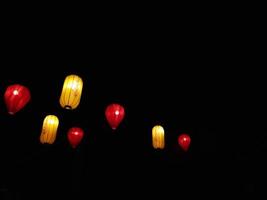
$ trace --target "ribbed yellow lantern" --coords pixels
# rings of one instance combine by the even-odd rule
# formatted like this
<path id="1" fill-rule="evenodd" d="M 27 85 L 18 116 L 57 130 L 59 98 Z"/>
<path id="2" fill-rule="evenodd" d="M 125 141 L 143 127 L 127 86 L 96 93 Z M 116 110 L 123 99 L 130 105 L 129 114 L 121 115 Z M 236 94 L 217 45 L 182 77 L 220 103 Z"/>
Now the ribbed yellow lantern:
<path id="1" fill-rule="evenodd" d="M 40 137 L 40 141 L 43 145 L 45 143 L 52 144 L 53 144 L 56 138 L 59 122 L 58 118 L 54 115 L 47 115 L 44 120 L 43 122 L 42 131 Z"/>
<path id="2" fill-rule="evenodd" d="M 79 76 L 75 75 L 70 75 L 65 78 L 60 98 L 60 104 L 63 108 L 72 110 L 73 109 L 77 108 L 78 104 L 79 105 L 81 97 L 83 85 L 83 81 L 82 80 Z"/>
<path id="3" fill-rule="evenodd" d="M 157 125 L 153 127 L 152 132 L 152 137 L 153 147 L 156 149 L 164 149 L 165 143 L 164 134 L 164 130 L 162 126 L 158 125 Z"/>

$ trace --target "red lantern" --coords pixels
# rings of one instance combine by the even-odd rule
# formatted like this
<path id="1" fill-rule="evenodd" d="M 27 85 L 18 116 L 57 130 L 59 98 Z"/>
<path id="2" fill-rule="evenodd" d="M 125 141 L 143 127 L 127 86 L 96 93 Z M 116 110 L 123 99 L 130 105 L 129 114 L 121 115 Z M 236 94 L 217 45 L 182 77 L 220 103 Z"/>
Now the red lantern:
<path id="1" fill-rule="evenodd" d="M 124 110 L 123 106 L 113 103 L 115 104 L 109 104 L 111 105 L 107 106 L 105 113 L 106 118 L 110 126 L 113 130 L 117 129 L 117 128 L 124 118 L 125 114 L 125 110 Z"/>
<path id="2" fill-rule="evenodd" d="M 189 135 L 184 133 L 185 134 L 181 134 L 178 138 L 178 143 L 180 146 L 184 151 L 188 151 L 191 141 L 191 139 Z"/>
<path id="3" fill-rule="evenodd" d="M 31 97 L 31 96 L 30 92 L 28 88 L 22 85 L 16 84 L 8 86 L 5 92 L 4 97 L 7 108 L 9 114 L 13 115 L 14 114 L 20 110 L 30 101 Z"/>
<path id="4" fill-rule="evenodd" d="M 76 148 L 81 141 L 84 135 L 84 133 L 82 129 L 77 127 L 72 127 L 74 128 L 70 128 L 67 135 L 68 139 L 70 143 L 73 148 Z"/>

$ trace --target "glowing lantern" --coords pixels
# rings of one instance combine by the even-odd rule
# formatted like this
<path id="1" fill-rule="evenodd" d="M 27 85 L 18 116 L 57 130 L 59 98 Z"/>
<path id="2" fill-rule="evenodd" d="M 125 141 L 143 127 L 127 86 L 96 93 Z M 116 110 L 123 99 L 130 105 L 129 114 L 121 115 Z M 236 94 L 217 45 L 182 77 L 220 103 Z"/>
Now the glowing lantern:
<path id="1" fill-rule="evenodd" d="M 58 118 L 54 115 L 49 115 L 47 116 L 46 116 L 43 122 L 42 132 L 41 133 L 40 137 L 40 141 L 43 145 L 45 143 L 52 144 L 53 144 L 56 138 L 59 122 Z"/>
<path id="2" fill-rule="evenodd" d="M 165 144 L 164 133 L 165 135 L 163 127 L 159 125 L 157 125 L 153 127 L 152 132 L 152 137 L 153 147 L 156 149 L 164 149 Z"/>
<path id="3" fill-rule="evenodd" d="M 30 92 L 28 88 L 22 85 L 16 84 L 8 86 L 5 92 L 4 97 L 8 112 L 8 113 L 12 115 L 19 111 L 30 101 L 31 97 L 31 96 Z"/>
<path id="4" fill-rule="evenodd" d="M 181 134 L 178 138 L 178 143 L 180 146 L 184 151 L 188 151 L 191 141 L 191 140 L 190 136 L 184 133 L 185 134 Z"/>
<path id="5" fill-rule="evenodd" d="M 78 104 L 79 105 L 81 97 L 83 85 L 83 81 L 82 80 L 79 76 L 75 75 L 70 75 L 65 78 L 60 98 L 60 105 L 64 108 L 72 110 L 73 109 L 77 108 Z"/>
<path id="6" fill-rule="evenodd" d="M 124 118 L 125 114 L 125 110 L 124 110 L 123 106 L 113 103 L 115 104 L 111 104 L 106 108 L 105 113 L 106 118 L 110 126 L 113 130 L 117 129 L 117 128 Z"/>
<path id="7" fill-rule="evenodd" d="M 68 132 L 68 135 L 67 136 L 70 143 L 73 148 L 76 148 L 77 146 L 81 141 L 83 137 L 84 133 L 82 129 L 77 127 L 72 127 L 74 128 L 70 128 Z"/>

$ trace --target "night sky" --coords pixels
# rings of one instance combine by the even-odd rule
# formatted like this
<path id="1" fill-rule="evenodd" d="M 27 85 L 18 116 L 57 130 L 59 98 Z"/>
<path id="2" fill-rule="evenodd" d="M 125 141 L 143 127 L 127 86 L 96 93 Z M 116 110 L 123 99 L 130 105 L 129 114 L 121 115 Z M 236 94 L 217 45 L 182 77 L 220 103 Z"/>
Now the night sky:
<path id="1" fill-rule="evenodd" d="M 254 59 L 238 49 L 242 43 L 231 36 L 214 31 L 212 35 L 204 33 L 205 27 L 196 35 L 191 31 L 176 34 L 173 30 L 158 31 L 144 26 L 141 30 L 127 28 L 122 31 L 108 31 L 110 27 L 95 33 L 86 39 L 82 30 L 78 29 L 74 38 L 59 32 L 36 30 L 30 34 L 22 31 L 28 27 L 18 27 L 19 35 L 11 32 L 3 48 L 5 50 L 1 57 L 0 90 L 1 99 L 0 104 L 0 148 L 1 164 L 0 183 L 1 195 L 11 199 L 47 199 L 73 197 L 80 200 L 83 195 L 88 199 L 94 196 L 103 197 L 108 194 L 112 198 L 127 198 L 126 194 L 135 198 L 142 196 L 155 197 L 162 195 L 166 197 L 195 194 L 215 197 L 230 193 L 245 194 L 253 194 L 262 191 L 265 187 L 264 181 L 266 164 L 266 130 L 263 119 L 258 115 L 265 112 L 263 89 L 264 83 L 263 74 L 244 68 L 238 70 L 234 67 L 251 66 Z M 84 86 L 80 104 L 77 109 L 71 111 L 60 108 L 59 99 L 65 77 L 70 74 L 79 75 L 83 80 Z M 32 100 L 19 112 L 12 116 L 7 113 L 3 97 L 6 87 L 15 83 L 23 84 L 31 90 Z M 48 113 L 58 116 L 60 123 L 55 143 L 51 145 L 42 145 L 39 141 L 43 119 Z M 104 112 L 107 105 L 114 102 L 124 105 L 126 117 L 116 131 L 112 131 L 105 119 Z M 153 125 L 163 125 L 165 132 L 166 146 L 164 150 L 153 150 L 151 137 Z M 72 149 L 67 139 L 67 130 L 74 126 L 81 127 L 86 133 L 81 143 L 76 149 Z M 177 136 L 184 132 L 191 136 L 192 142 L 188 152 L 183 152 L 177 142 Z"/>

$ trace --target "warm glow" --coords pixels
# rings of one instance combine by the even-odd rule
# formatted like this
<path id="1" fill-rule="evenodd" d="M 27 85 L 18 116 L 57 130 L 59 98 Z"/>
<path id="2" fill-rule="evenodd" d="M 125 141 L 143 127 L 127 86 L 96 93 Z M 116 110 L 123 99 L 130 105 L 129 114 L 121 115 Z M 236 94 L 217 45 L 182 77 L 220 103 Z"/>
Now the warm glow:
<path id="1" fill-rule="evenodd" d="M 77 81 L 73 81 L 69 88 L 73 89 L 71 90 L 76 90 L 78 87 L 78 82 Z"/>
<path id="2" fill-rule="evenodd" d="M 43 145 L 45 143 L 52 144 L 53 144 L 56 138 L 59 122 L 58 118 L 54 115 L 49 115 L 47 116 L 46 116 L 43 122 L 42 132 L 41 133 L 40 137 L 40 141 Z"/>
<path id="3" fill-rule="evenodd" d="M 115 112 L 115 115 L 119 115 L 119 111 L 117 109 Z"/>
<path id="4" fill-rule="evenodd" d="M 53 119 L 49 119 L 47 123 L 50 124 L 54 124 L 55 122 L 56 121 L 52 118 Z"/>
<path id="5" fill-rule="evenodd" d="M 14 90 L 13 93 L 14 95 L 18 95 L 19 94 L 18 90 Z"/>
<path id="6" fill-rule="evenodd" d="M 81 97 L 83 85 L 83 81 L 82 80 L 79 76 L 75 75 L 70 75 L 65 78 L 60 98 L 60 104 L 63 108 L 70 109 L 75 109 L 79 105 Z"/>
<path id="7" fill-rule="evenodd" d="M 152 137 L 153 147 L 156 149 L 164 149 L 165 144 L 164 135 L 164 130 L 162 126 L 158 125 L 156 126 L 154 126 L 152 130 Z"/>

